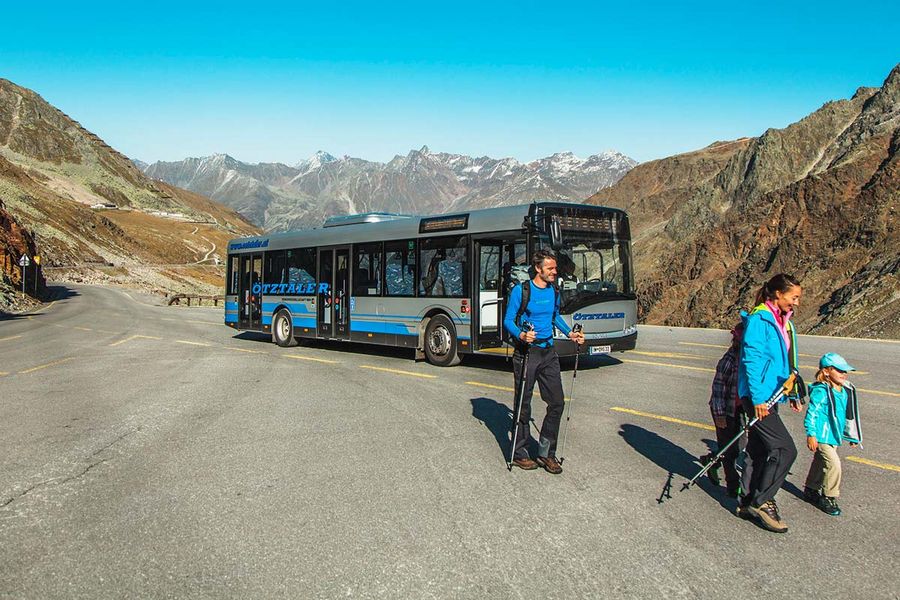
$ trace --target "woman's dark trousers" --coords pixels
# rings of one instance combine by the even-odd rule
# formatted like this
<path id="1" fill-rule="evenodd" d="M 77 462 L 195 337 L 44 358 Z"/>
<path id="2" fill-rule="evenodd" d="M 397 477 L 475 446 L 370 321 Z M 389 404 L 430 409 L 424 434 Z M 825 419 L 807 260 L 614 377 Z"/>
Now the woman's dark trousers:
<path id="1" fill-rule="evenodd" d="M 765 418 L 757 422 L 749 431 L 746 449 L 752 465 L 752 471 L 744 502 L 755 507 L 759 507 L 774 498 L 777 491 L 781 488 L 791 467 L 797 456 L 797 449 L 778 412 L 777 404 Z M 744 408 L 750 416 L 755 414 L 754 407 L 748 398 L 744 398 Z"/>

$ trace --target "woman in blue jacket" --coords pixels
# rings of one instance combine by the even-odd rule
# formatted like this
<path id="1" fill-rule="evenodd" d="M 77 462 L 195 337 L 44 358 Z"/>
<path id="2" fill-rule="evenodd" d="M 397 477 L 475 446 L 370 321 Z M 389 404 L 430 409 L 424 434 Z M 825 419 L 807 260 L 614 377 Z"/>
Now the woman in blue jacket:
<path id="1" fill-rule="evenodd" d="M 748 434 L 747 452 L 751 460 L 751 475 L 746 493 L 738 509 L 738 515 L 744 518 L 755 518 L 763 528 L 774 532 L 786 532 L 788 528 L 778 511 L 774 496 L 782 485 L 797 455 L 797 449 L 778 413 L 777 405 L 770 411 L 764 406 L 768 400 L 788 378 L 797 364 L 796 334 L 791 317 L 800 300 L 802 290 L 798 281 L 790 275 L 780 274 L 770 279 L 757 293 L 757 305 L 749 314 L 743 313 L 744 330 L 738 374 L 738 389 L 746 414 L 760 419 Z M 791 400 L 792 408 L 799 413 L 799 402 Z"/>

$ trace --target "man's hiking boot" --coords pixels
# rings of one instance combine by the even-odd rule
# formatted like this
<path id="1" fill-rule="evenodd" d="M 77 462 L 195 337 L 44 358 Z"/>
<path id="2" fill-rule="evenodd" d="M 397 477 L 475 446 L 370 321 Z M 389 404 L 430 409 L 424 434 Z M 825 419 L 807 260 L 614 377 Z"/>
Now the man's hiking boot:
<path id="1" fill-rule="evenodd" d="M 762 527 L 772 532 L 781 533 L 787 532 L 788 528 L 786 524 L 780 516 L 774 500 L 771 500 L 758 507 L 749 506 L 748 509 L 754 516 Z"/>
<path id="2" fill-rule="evenodd" d="M 556 458 L 551 456 L 552 457 L 537 457 L 537 464 L 541 466 L 548 472 L 552 474 L 561 474 L 563 470 L 560 464 Z"/>
<path id="3" fill-rule="evenodd" d="M 719 468 L 721 467 L 721 463 L 717 463 L 707 471 L 707 476 L 713 485 L 718 486 L 721 480 L 719 472 Z M 700 458 L 701 465 L 705 466 L 714 458 L 714 454 L 710 453 Z"/>
<path id="4" fill-rule="evenodd" d="M 841 515 L 841 510 L 836 501 L 836 497 L 830 497 L 822 495 L 816 505 L 821 510 L 831 516 L 837 516 Z"/>
<path id="5" fill-rule="evenodd" d="M 526 456 L 521 458 L 515 458 L 512 464 L 517 467 L 523 470 L 533 470 L 538 467 L 538 463 L 530 458 Z"/>
<path id="6" fill-rule="evenodd" d="M 805 487 L 803 493 L 804 500 L 809 503 L 818 506 L 821 495 L 819 491 L 811 489 L 812 488 Z"/>
<path id="7" fill-rule="evenodd" d="M 750 510 L 749 505 L 739 504 L 735 512 L 736 516 L 742 519 L 747 520 L 751 520 L 754 518 L 754 514 Z"/>

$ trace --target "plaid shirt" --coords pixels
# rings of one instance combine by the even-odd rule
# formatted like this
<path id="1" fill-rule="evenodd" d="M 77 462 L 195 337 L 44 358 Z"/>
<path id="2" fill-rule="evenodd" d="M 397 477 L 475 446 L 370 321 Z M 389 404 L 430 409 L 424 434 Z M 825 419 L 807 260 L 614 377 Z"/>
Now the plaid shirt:
<path id="1" fill-rule="evenodd" d="M 712 390 L 709 403 L 713 416 L 735 416 L 738 399 L 737 383 L 738 349 L 731 346 L 718 362 L 712 384 Z"/>

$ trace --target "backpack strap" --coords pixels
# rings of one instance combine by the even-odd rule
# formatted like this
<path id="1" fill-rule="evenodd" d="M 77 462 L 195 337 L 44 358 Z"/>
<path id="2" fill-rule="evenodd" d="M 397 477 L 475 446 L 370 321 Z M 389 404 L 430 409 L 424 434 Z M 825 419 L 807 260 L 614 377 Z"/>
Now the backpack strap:
<path id="1" fill-rule="evenodd" d="M 525 312 L 530 301 L 530 280 L 520 283 L 521 291 L 521 301 L 515 319 L 515 324 L 521 328 L 521 319 Z"/>

